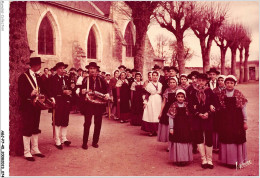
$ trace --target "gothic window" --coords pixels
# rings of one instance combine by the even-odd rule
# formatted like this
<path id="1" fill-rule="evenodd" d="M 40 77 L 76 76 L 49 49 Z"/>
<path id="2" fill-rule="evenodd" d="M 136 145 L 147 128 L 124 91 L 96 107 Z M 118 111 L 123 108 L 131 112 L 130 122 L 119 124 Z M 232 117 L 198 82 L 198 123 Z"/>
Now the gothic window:
<path id="1" fill-rule="evenodd" d="M 130 22 L 127 26 L 125 33 L 125 34 L 124 38 L 127 44 L 126 47 L 126 57 L 133 57 L 134 55 L 134 47 L 133 36 L 130 25 Z"/>
<path id="2" fill-rule="evenodd" d="M 54 54 L 54 41 L 53 30 L 50 22 L 47 16 L 45 16 L 42 21 L 40 25 L 38 36 L 38 52 L 39 54 L 52 55 Z"/>
<path id="3" fill-rule="evenodd" d="M 95 35 L 92 27 L 89 33 L 87 47 L 87 58 L 92 59 L 96 59 L 96 54 L 97 48 Z"/>

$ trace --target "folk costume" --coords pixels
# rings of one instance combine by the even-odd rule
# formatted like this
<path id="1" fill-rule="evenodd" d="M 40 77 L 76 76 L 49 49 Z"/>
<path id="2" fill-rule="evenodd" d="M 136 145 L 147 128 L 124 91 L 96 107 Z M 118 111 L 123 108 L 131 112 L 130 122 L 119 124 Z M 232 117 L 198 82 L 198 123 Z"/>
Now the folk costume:
<path id="1" fill-rule="evenodd" d="M 158 129 L 158 125 L 159 121 L 158 117 L 160 113 L 162 100 L 161 95 L 160 96 L 162 89 L 162 85 L 160 82 L 156 82 L 150 81 L 145 88 L 146 91 L 150 94 L 148 98 L 144 100 L 144 104 L 146 104 L 146 107 L 145 107 L 142 120 L 143 120 L 141 129 L 147 132 L 154 133 L 154 136 Z"/>
<path id="2" fill-rule="evenodd" d="M 217 87 L 213 89 L 213 93 L 215 94 L 216 100 L 217 101 L 216 104 L 216 112 L 214 113 L 212 113 L 213 121 L 213 152 L 218 153 L 219 151 L 219 134 L 218 136 L 219 128 L 222 126 L 220 125 L 219 124 L 219 118 L 221 117 L 220 114 L 219 110 L 220 104 L 219 105 L 220 99 L 220 97 L 222 92 L 225 88 L 225 86 L 221 87 L 217 85 Z M 217 77 L 219 78 L 217 79 L 221 78 L 225 79 L 225 76 L 221 75 Z"/>
<path id="3" fill-rule="evenodd" d="M 176 88 L 172 90 L 171 88 L 167 88 L 164 93 L 162 97 L 166 99 L 166 103 L 163 109 L 161 118 L 160 119 L 158 129 L 157 141 L 162 142 L 168 142 L 169 140 L 169 116 L 167 114 L 170 107 L 176 100 L 176 92 L 177 88 Z"/>
<path id="4" fill-rule="evenodd" d="M 216 88 L 217 86 L 217 79 L 213 80 L 209 80 L 208 85 L 212 90 Z M 218 72 L 216 68 L 210 68 L 210 70 L 206 72 L 207 74 L 214 73 L 217 75 L 221 74 L 220 73 L 219 70 Z"/>
<path id="5" fill-rule="evenodd" d="M 18 81 L 18 93 L 20 100 L 20 108 L 22 118 L 23 132 L 24 157 L 29 161 L 33 161 L 35 160 L 32 155 L 38 156 L 40 157 L 44 157 L 39 150 L 38 145 L 38 135 L 42 132 L 39 128 L 40 119 L 41 111 L 40 109 L 34 106 L 33 101 L 36 97 L 36 95 L 31 96 L 32 90 L 37 89 L 39 93 L 47 94 L 46 93 L 42 84 L 42 82 L 41 77 L 30 69 L 24 73 L 19 76 Z M 27 64 L 33 65 L 37 65 L 42 63 L 41 58 L 37 57 L 33 58 L 30 58 L 30 62 Z M 30 142 L 31 144 L 31 149 L 30 146 Z"/>
<path id="6" fill-rule="evenodd" d="M 106 110 L 106 104 L 97 104 L 87 100 L 84 104 L 84 114 L 83 112 L 85 119 L 83 137 L 83 143 L 82 147 L 83 149 L 87 149 L 88 148 L 87 144 L 89 135 L 89 130 L 91 125 L 92 117 L 93 115 L 94 117 L 94 129 L 92 145 L 93 147 L 97 148 L 100 135 L 101 128 L 102 122 L 102 116 L 103 114 Z M 108 96 L 108 92 L 107 85 L 105 81 L 102 77 L 98 76 L 95 77 L 90 75 L 90 76 L 85 78 L 82 83 L 81 93 L 81 97 L 85 98 L 87 96 L 84 94 L 82 94 L 82 89 L 87 89 L 87 92 L 91 90 L 91 91 L 95 91 L 99 92 Z M 90 67 L 94 67 L 98 69 L 100 67 L 94 62 L 90 62 L 90 64 L 86 66 L 87 70 Z"/>
<path id="7" fill-rule="evenodd" d="M 55 74 L 51 79 L 51 88 L 49 89 L 50 97 L 54 98 L 55 100 L 55 110 L 54 119 L 53 123 L 55 123 L 55 145 L 58 149 L 62 149 L 62 144 L 64 144 L 68 147 L 71 143 L 72 142 L 67 139 L 67 128 L 69 124 L 69 116 L 71 108 L 72 95 L 63 94 L 64 90 L 72 90 L 70 86 L 70 80 L 68 76 Z M 66 69 L 68 65 L 63 63 L 64 62 L 60 62 L 55 65 L 56 70 L 63 66 L 64 66 Z M 61 139 L 60 137 L 61 134 Z"/>
<path id="8" fill-rule="evenodd" d="M 198 85 L 195 89 L 197 90 L 190 97 L 189 109 L 192 115 L 192 127 L 195 140 L 196 144 L 197 142 L 198 149 L 201 155 L 202 163 L 201 167 L 206 168 L 208 167 L 212 169 L 213 167 L 212 159 L 213 141 L 212 142 L 213 136 L 212 134 L 213 130 L 213 122 L 212 115 L 210 109 L 210 105 L 215 106 L 215 99 L 213 91 L 207 86 L 207 85 L 202 87 Z M 204 113 L 208 113 L 208 117 L 207 119 L 203 119 L 198 115 L 201 114 L 206 114 Z M 198 78 L 207 79 L 207 75 L 205 74 L 200 74 L 199 73 Z M 205 145 L 204 143 L 205 140 Z"/>
<path id="9" fill-rule="evenodd" d="M 139 82 L 135 81 L 132 84 L 131 88 L 130 88 L 133 93 L 133 95 L 131 107 L 131 119 L 130 124 L 133 125 L 137 126 L 141 126 L 142 122 L 143 110 L 143 98 L 142 100 L 143 92 L 143 86 L 144 82 L 142 81 Z"/>
<path id="10" fill-rule="evenodd" d="M 173 134 L 169 134 L 170 145 L 170 149 L 169 154 L 171 162 L 172 161 L 178 165 L 182 166 L 193 160 L 192 145 L 191 128 L 191 124 L 189 115 L 188 110 L 188 106 L 187 102 L 180 103 L 177 101 L 170 106 L 168 113 L 169 119 L 169 128 L 174 130 Z"/>
<path id="11" fill-rule="evenodd" d="M 117 120 L 119 119 L 116 117 L 117 113 L 116 114 L 117 110 L 117 106 L 116 93 L 116 84 L 118 80 L 119 79 L 114 77 L 112 78 L 111 78 L 109 83 L 109 87 L 111 90 L 112 95 L 113 97 L 112 112 L 114 116 L 114 119 Z"/>
<path id="12" fill-rule="evenodd" d="M 220 148 L 219 158 L 220 162 L 225 164 L 235 166 L 237 162 L 238 166 L 247 161 L 246 137 L 246 132 L 244 128 L 244 123 L 247 123 L 246 105 L 248 101 L 245 97 L 239 90 L 235 89 L 231 91 L 224 89 L 221 94 L 220 97 L 221 110 L 220 111 L 219 123 L 221 126 L 219 130 L 219 134 Z"/>
<path id="13" fill-rule="evenodd" d="M 120 118 L 120 122 L 123 123 L 127 122 L 128 118 L 129 120 L 130 108 L 130 87 L 127 79 L 123 80 L 119 79 L 116 84 L 116 100 L 120 99 L 119 104 L 117 100 L 117 105 L 120 107 L 118 108 L 120 108 L 118 112 L 119 113 L 118 118 Z"/>

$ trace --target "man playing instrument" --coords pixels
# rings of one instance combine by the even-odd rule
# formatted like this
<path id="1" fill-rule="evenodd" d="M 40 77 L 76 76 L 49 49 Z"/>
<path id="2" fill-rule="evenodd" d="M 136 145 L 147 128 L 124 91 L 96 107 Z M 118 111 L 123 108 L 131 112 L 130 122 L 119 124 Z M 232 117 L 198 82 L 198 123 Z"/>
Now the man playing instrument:
<path id="1" fill-rule="evenodd" d="M 69 121 L 69 115 L 71 107 L 71 97 L 72 91 L 70 87 L 70 84 L 69 77 L 65 75 L 65 70 L 68 66 L 69 65 L 62 63 L 64 62 L 58 62 L 55 67 L 57 74 L 55 74 L 52 78 L 50 83 L 51 83 L 49 90 L 49 94 L 55 102 L 55 115 L 53 112 L 53 126 L 55 129 L 54 135 L 55 140 L 55 144 L 56 148 L 62 150 L 63 148 L 62 144 L 68 146 L 72 143 L 67 138 L 67 129 Z M 60 136 L 61 134 L 61 138 L 60 140 Z"/>
<path id="2" fill-rule="evenodd" d="M 93 147 L 97 148 L 99 147 L 98 143 L 101 129 L 102 121 L 102 115 L 105 111 L 106 107 L 106 103 L 104 104 L 96 103 L 92 102 L 88 99 L 84 104 L 83 110 L 85 119 L 83 137 L 83 143 L 82 148 L 84 149 L 88 149 L 88 145 L 87 144 L 89 135 L 89 131 L 91 124 L 92 117 L 94 114 L 94 131 L 92 145 Z M 104 100 L 108 100 L 109 96 L 106 81 L 99 76 L 98 77 L 98 72 L 97 72 L 99 68 L 95 62 L 90 62 L 89 65 L 85 66 L 87 70 L 88 69 L 89 73 L 89 77 L 87 77 L 83 80 L 82 84 L 81 93 L 80 91 L 81 97 L 85 98 L 87 93 L 91 92 L 95 92 L 94 91 L 104 94 Z"/>
<path id="3" fill-rule="evenodd" d="M 41 110 L 35 106 L 35 100 L 39 95 L 41 93 L 45 93 L 42 83 L 41 77 L 37 73 L 41 67 L 41 57 L 34 57 L 30 58 L 30 62 L 26 64 L 29 64 L 31 68 L 19 76 L 18 81 L 18 92 L 20 99 L 20 109 L 22 118 L 23 130 L 23 135 L 24 155 L 25 159 L 29 161 L 35 161 L 33 155 L 41 158 L 46 157 L 39 151 L 38 144 L 38 136 L 41 131 L 39 128 Z M 29 147 L 31 142 L 31 148 Z"/>

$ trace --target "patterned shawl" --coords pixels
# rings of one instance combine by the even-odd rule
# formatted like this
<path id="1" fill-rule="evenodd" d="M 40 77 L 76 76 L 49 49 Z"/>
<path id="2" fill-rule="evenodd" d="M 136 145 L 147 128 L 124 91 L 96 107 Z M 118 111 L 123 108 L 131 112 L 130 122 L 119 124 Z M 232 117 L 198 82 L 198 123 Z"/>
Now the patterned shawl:
<path id="1" fill-rule="evenodd" d="M 210 87 L 206 86 L 204 86 L 202 87 L 198 85 L 199 86 L 194 87 L 196 91 L 196 96 L 200 104 L 201 102 L 204 106 L 205 105 L 206 97 L 205 90 Z"/>
<path id="2" fill-rule="evenodd" d="M 234 92 L 233 97 L 236 97 L 236 107 L 241 108 L 245 105 L 248 101 L 245 97 L 239 90 L 235 89 L 234 88 Z M 222 90 L 222 91 L 220 95 L 220 103 L 222 108 L 225 108 L 226 107 L 225 104 L 224 100 L 226 96 L 226 89 Z"/>
<path id="3" fill-rule="evenodd" d="M 177 109 L 179 106 L 178 107 L 178 102 L 177 101 L 173 103 L 170 107 L 168 111 L 167 115 L 173 118 L 175 118 L 175 116 L 177 113 Z M 184 102 L 184 107 L 186 107 L 186 114 L 188 115 L 189 114 L 188 111 L 188 106 L 187 108 L 188 103 L 186 102 Z"/>

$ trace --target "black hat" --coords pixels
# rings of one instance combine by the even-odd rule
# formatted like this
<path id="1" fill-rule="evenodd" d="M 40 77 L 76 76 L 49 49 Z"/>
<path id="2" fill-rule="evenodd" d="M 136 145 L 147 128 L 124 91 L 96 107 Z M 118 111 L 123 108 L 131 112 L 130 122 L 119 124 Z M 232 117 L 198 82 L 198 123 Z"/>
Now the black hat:
<path id="1" fill-rule="evenodd" d="M 152 70 L 161 69 L 161 67 L 156 64 L 155 64 L 153 68 L 152 69 Z"/>
<path id="2" fill-rule="evenodd" d="M 131 70 L 131 72 L 138 72 L 138 70 L 134 68 L 134 69 Z"/>
<path id="3" fill-rule="evenodd" d="M 199 73 L 198 71 L 193 71 L 187 76 L 190 80 L 192 77 L 192 76 L 196 76 L 197 77 Z"/>
<path id="4" fill-rule="evenodd" d="M 68 64 L 64 64 L 63 62 L 59 62 L 55 65 L 54 69 L 55 67 L 56 70 L 62 66 L 64 66 L 64 68 L 67 68 L 68 66 Z"/>
<path id="5" fill-rule="evenodd" d="M 219 70 L 218 72 L 216 68 L 210 68 L 210 70 L 205 73 L 209 74 L 211 72 L 218 74 L 216 75 L 220 74 Z"/>
<path id="6" fill-rule="evenodd" d="M 89 69 L 89 67 L 94 67 L 98 69 L 101 68 L 95 63 L 97 62 L 90 62 L 89 65 L 84 66 L 86 67 L 84 68 Z"/>
<path id="7" fill-rule="evenodd" d="M 123 65 L 120 65 L 118 68 L 118 69 L 122 68 L 126 69 L 127 68 Z"/>
<path id="8" fill-rule="evenodd" d="M 128 68 L 124 71 L 128 72 L 127 71 L 131 72 L 131 69 Z"/>
<path id="9" fill-rule="evenodd" d="M 163 68 L 163 72 L 165 70 L 169 71 L 170 66 L 169 68 L 169 66 L 164 66 Z"/>
<path id="10" fill-rule="evenodd" d="M 172 66 L 170 67 L 169 68 L 170 71 L 171 69 L 175 70 L 176 73 L 179 73 L 179 71 L 176 67 Z"/>
<path id="11" fill-rule="evenodd" d="M 33 65 L 37 65 L 45 62 L 42 62 L 40 57 L 31 57 L 29 62 L 27 64 Z"/>
<path id="12" fill-rule="evenodd" d="M 50 69 L 52 71 L 56 71 L 56 70 L 55 66 Z"/>
<path id="13" fill-rule="evenodd" d="M 80 68 L 76 70 L 78 71 L 76 72 L 83 71 L 83 70 L 84 69 Z"/>
<path id="14" fill-rule="evenodd" d="M 208 75 L 204 73 L 199 73 L 197 76 L 198 80 L 199 79 L 209 80 Z"/>

